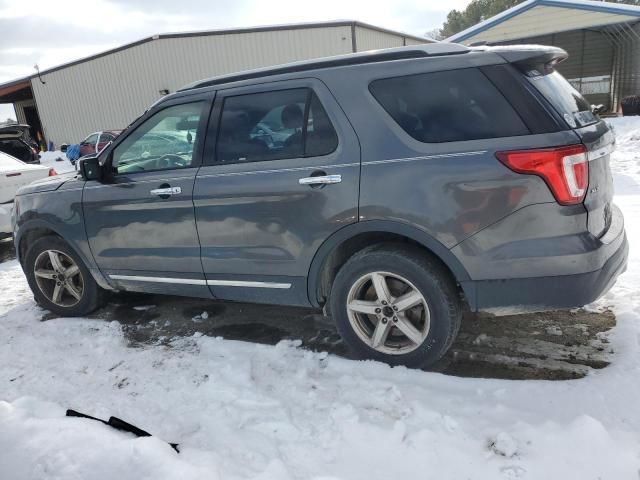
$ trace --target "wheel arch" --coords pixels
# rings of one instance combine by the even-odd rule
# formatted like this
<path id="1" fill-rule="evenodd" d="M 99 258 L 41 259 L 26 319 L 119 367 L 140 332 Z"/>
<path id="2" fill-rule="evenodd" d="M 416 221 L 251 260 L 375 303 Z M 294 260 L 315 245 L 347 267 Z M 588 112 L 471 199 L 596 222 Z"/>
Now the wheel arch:
<path id="1" fill-rule="evenodd" d="M 85 264 L 96 281 L 102 288 L 109 289 L 113 288 L 96 266 L 91 254 L 86 252 L 75 241 L 70 241 L 56 225 L 43 219 L 32 219 L 20 225 L 20 227 L 14 239 L 14 243 L 16 248 L 16 255 L 23 269 L 25 268 L 24 263 L 29 246 L 38 239 L 50 235 L 61 238 L 80 258 Z"/>
<path id="2" fill-rule="evenodd" d="M 341 264 L 353 254 L 372 243 L 403 240 L 418 246 L 441 262 L 451 274 L 454 280 L 464 287 L 465 294 L 470 302 L 474 293 L 466 287 L 471 284 L 468 272 L 454 254 L 441 243 L 426 232 L 410 225 L 393 221 L 383 220 L 371 220 L 356 223 L 345 227 L 336 232 L 326 240 L 319 248 L 310 265 L 307 284 L 308 295 L 310 303 L 316 307 L 322 306 L 324 300 L 328 295 L 328 288 Z"/>
<path id="3" fill-rule="evenodd" d="M 31 244 L 41 237 L 52 235 L 64 239 L 63 236 L 55 226 L 41 219 L 36 219 L 23 224 L 17 233 L 15 238 L 16 254 L 19 261 L 22 265 L 24 263 L 29 245 Z M 84 259 L 80 252 L 72 245 L 70 246 Z"/>

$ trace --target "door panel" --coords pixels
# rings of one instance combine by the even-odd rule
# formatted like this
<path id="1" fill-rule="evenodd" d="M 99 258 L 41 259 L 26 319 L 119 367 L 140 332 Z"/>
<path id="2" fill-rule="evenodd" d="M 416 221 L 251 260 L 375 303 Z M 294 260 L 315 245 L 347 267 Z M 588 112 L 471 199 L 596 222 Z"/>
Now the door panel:
<path id="1" fill-rule="evenodd" d="M 203 166 L 197 176 L 194 191 L 196 219 L 200 239 L 204 272 L 214 296 L 227 299 L 307 305 L 306 278 L 312 258 L 323 241 L 340 228 L 358 220 L 358 192 L 360 165 L 360 148 L 355 133 L 324 85 L 316 80 L 308 79 L 229 90 L 218 94 L 216 111 L 226 97 L 286 88 L 312 88 L 322 104 L 338 136 L 338 147 L 328 155 L 235 163 L 220 163 Z M 301 184 L 300 180 L 310 177 L 333 175 L 331 183 Z M 214 150 L 208 143 L 205 164 L 213 161 Z"/>
<path id="2" fill-rule="evenodd" d="M 183 171 L 156 172 L 118 177 L 113 185 L 89 184 L 85 187 L 83 202 L 89 241 L 96 261 L 101 268 L 108 271 L 119 270 L 138 270 L 164 272 L 201 272 L 199 246 L 193 213 L 192 194 L 196 168 Z M 165 198 L 150 192 L 161 187 L 178 187 L 182 193 Z"/>
<path id="3" fill-rule="evenodd" d="M 195 221 L 192 197 L 195 175 L 201 162 L 205 128 L 211 102 L 194 99 L 188 102 L 159 107 L 116 143 L 106 154 L 118 170 L 111 183 L 88 182 L 83 193 L 83 206 L 88 240 L 96 262 L 102 271 L 111 281 L 125 289 L 197 296 L 211 296 L 204 279 L 200 258 L 200 248 Z"/>

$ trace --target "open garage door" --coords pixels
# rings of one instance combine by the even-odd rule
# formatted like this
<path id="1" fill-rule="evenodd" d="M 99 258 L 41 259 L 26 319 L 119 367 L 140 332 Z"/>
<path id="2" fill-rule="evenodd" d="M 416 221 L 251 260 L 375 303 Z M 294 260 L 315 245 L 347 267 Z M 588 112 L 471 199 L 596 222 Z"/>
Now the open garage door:
<path id="1" fill-rule="evenodd" d="M 43 127 L 37 109 L 29 78 L 17 81 L 0 86 L 0 104 L 13 104 L 18 123 L 27 124 L 31 127 L 30 130 L 31 137 L 39 143 L 46 145 Z"/>

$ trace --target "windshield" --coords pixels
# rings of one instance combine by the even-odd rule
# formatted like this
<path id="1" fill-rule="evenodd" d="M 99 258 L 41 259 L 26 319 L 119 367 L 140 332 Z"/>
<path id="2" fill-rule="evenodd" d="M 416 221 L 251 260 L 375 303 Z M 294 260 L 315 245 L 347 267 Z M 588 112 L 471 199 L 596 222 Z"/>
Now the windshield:
<path id="1" fill-rule="evenodd" d="M 563 116 L 569 125 L 573 128 L 580 127 L 598 122 L 598 117 L 591 110 L 591 105 L 559 72 L 555 71 L 546 75 L 541 75 L 528 78 L 531 82 Z"/>

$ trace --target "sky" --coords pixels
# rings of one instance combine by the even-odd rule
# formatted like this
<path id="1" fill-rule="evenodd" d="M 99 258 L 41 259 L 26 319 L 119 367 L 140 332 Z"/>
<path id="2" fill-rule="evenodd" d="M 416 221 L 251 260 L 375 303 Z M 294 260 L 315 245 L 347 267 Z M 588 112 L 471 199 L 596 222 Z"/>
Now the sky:
<path id="1" fill-rule="evenodd" d="M 463 8 L 470 0 L 403 0 L 380 2 L 369 0 L 323 0 L 317 1 L 297 0 L 50 0 L 0 0 L 0 84 L 33 73 L 35 63 L 42 70 L 155 34 L 161 33 L 333 20 L 357 20 L 419 36 L 441 25 L 450 9 Z M 0 121 L 13 114 L 13 106 L 0 104 Z"/>

